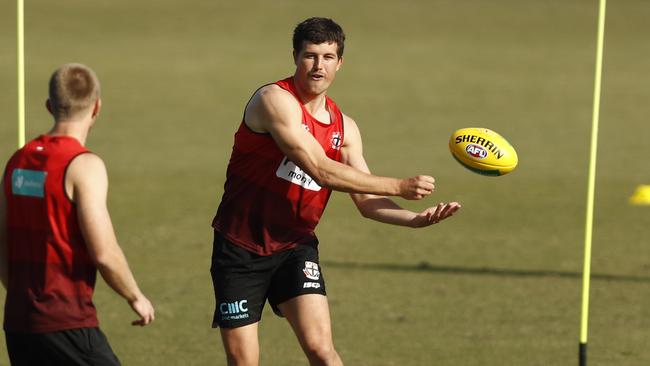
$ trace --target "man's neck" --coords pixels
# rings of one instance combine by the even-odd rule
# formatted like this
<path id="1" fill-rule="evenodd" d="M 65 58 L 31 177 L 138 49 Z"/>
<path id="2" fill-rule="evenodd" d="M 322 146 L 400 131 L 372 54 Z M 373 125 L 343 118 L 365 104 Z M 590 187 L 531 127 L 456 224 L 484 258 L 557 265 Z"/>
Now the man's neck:
<path id="1" fill-rule="evenodd" d="M 320 94 L 322 95 L 317 96 L 310 100 L 304 101 L 306 100 L 301 98 L 304 106 L 311 115 L 316 116 L 325 112 L 326 101 L 325 94 Z"/>
<path id="2" fill-rule="evenodd" d="M 301 102 L 305 108 L 312 116 L 316 116 L 325 112 L 326 112 L 326 93 L 315 95 L 303 92 L 300 87 L 296 84 L 296 90 L 298 95 Z"/>
<path id="3" fill-rule="evenodd" d="M 48 133 L 48 135 L 53 136 L 66 136 L 74 138 L 78 140 L 82 144 L 80 145 L 85 145 L 86 140 L 89 130 L 89 123 L 86 121 L 68 120 L 63 121 L 56 121 L 52 129 Z"/>

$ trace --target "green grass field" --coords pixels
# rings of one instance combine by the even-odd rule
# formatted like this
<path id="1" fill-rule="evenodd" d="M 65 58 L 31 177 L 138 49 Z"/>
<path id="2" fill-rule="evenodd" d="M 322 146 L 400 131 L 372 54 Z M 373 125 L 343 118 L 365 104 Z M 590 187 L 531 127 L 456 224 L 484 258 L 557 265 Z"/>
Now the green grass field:
<path id="1" fill-rule="evenodd" d="M 105 159 L 111 182 L 109 203 L 118 236 L 141 287 L 156 305 L 157 321 L 148 328 L 131 328 L 133 316 L 126 303 L 99 280 L 95 297 L 102 328 L 125 365 L 221 365 L 225 363 L 218 332 L 210 328 L 214 302 L 209 273 L 212 231 L 209 225 L 220 199 L 233 135 L 248 97 L 259 85 L 285 77 L 293 71 L 290 36 L 294 25 L 308 16 L 329 16 L 338 20 L 348 34 L 344 65 L 330 94 L 362 129 L 366 158 L 375 174 L 397 176 L 429 174 L 437 178 L 437 193 L 423 202 L 398 202 L 415 210 L 443 201 L 458 200 L 464 207 L 454 219 L 427 229 L 413 230 L 379 224 L 360 218 L 346 194 L 334 194 L 318 231 L 333 320 L 335 345 L 347 365 L 540 366 L 577 364 L 586 192 L 596 41 L 597 0 L 466 0 L 346 1 L 312 2 L 288 0 L 231 2 L 219 1 L 34 1 L 26 1 L 27 138 L 48 130 L 52 122 L 44 107 L 47 77 L 62 63 L 78 60 L 95 68 L 102 82 L 104 109 L 87 145 Z M 621 0 L 608 3 L 594 230 L 589 348 L 590 366 L 641 366 L 650 364 L 650 251 L 647 238 L 650 222 L 650 208 L 627 203 L 638 184 L 650 184 L 650 171 L 645 154 L 650 131 L 650 75 L 648 71 L 650 1 Z M 507 137 L 519 152 L 520 166 L 508 176 L 497 178 L 480 177 L 460 167 L 447 151 L 447 140 L 455 128 L 487 126 Z M 15 1 L 0 4 L 0 160 L 6 161 L 16 146 Z M 307 364 L 287 323 L 267 310 L 261 324 L 261 360 L 264 365 L 302 365 Z M 8 364 L 4 340 L 0 335 L 0 365 Z"/>

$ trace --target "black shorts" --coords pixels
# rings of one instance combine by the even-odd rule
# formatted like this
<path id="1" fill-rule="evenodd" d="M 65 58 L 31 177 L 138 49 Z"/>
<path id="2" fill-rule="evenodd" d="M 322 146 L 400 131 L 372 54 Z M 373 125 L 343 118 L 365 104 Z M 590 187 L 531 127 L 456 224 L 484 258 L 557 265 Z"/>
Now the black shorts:
<path id="1" fill-rule="evenodd" d="M 320 269 L 316 242 L 311 245 L 302 245 L 267 256 L 260 256 L 231 243 L 215 232 L 211 270 L 216 303 L 212 327 L 234 328 L 258 322 L 261 318 L 263 308 L 267 299 L 277 315 L 282 316 L 277 305 L 302 294 L 317 294 L 326 295 L 324 279 Z"/>
<path id="2" fill-rule="evenodd" d="M 31 366 L 35 365 L 44 366 L 82 366 L 89 366 L 93 365 L 102 366 L 119 366 L 120 362 L 111 348 L 105 336 L 99 328 L 81 328 L 45 333 L 18 333 L 6 332 L 5 336 L 11 366 Z"/>

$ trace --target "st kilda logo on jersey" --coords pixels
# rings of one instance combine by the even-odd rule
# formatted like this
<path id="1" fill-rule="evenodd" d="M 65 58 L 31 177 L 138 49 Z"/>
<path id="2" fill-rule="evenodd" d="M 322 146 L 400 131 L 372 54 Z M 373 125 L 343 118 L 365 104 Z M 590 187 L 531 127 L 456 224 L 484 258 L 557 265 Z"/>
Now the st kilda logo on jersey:
<path id="1" fill-rule="evenodd" d="M 336 131 L 338 132 L 333 132 L 331 138 L 331 148 L 336 150 L 340 150 L 342 143 L 340 132 Z"/>

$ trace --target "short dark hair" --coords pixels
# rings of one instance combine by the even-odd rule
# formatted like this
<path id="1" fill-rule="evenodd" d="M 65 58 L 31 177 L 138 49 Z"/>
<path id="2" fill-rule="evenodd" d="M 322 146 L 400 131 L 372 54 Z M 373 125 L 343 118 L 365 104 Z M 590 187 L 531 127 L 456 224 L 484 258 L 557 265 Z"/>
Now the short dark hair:
<path id="1" fill-rule="evenodd" d="M 294 30 L 293 37 L 293 47 L 295 54 L 299 53 L 302 49 L 304 41 L 307 41 L 315 44 L 319 44 L 327 42 L 335 42 L 337 45 L 337 54 L 339 58 L 343 56 L 345 35 L 341 27 L 331 19 L 319 17 L 312 17 L 298 24 Z"/>
<path id="2" fill-rule="evenodd" d="M 52 75 L 49 82 L 49 100 L 52 113 L 56 120 L 74 116 L 75 114 L 92 106 L 99 97 L 100 89 L 99 81 L 93 70 L 83 64 L 73 63 L 62 65 Z"/>

